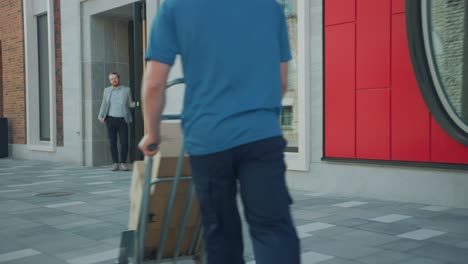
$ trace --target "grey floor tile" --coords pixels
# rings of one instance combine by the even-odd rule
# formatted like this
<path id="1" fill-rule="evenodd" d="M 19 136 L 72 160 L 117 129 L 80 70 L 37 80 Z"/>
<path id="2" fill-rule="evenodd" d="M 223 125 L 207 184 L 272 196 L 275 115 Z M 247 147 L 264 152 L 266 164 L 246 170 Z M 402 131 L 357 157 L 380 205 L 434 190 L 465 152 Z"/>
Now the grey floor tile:
<path id="1" fill-rule="evenodd" d="M 120 245 L 121 240 L 121 236 L 119 234 L 118 236 L 109 238 L 102 240 L 99 241 L 99 243 L 103 243 L 114 247 L 119 247 Z"/>
<path id="2" fill-rule="evenodd" d="M 370 219 L 375 218 L 387 213 L 380 212 L 375 210 L 371 210 L 365 209 L 358 207 L 354 207 L 350 208 L 345 208 L 339 212 L 335 212 L 338 214 L 347 216 L 351 218 L 359 218 Z"/>
<path id="3" fill-rule="evenodd" d="M 322 264 L 362 264 L 362 262 L 361 262 L 350 260 L 345 259 L 341 258 L 332 258 L 334 259 L 326 260 L 319 263 Z M 305 262 L 304 264 L 306 264 Z"/>
<path id="4" fill-rule="evenodd" d="M 468 208 L 455 208 L 448 210 L 448 212 L 454 214 L 468 217 Z"/>
<path id="5" fill-rule="evenodd" d="M 416 257 L 405 261 L 403 261 L 400 263 L 398 264 L 446 264 L 448 263 L 444 261 L 432 260 L 434 259 L 422 258 Z"/>
<path id="6" fill-rule="evenodd" d="M 380 245 L 389 243 L 400 239 L 396 237 L 389 235 L 383 234 L 367 231 L 360 230 L 356 230 L 336 237 L 337 240 L 344 241 L 355 244 L 360 245 L 376 247 Z"/>
<path id="7" fill-rule="evenodd" d="M 399 239 L 392 242 L 380 245 L 377 247 L 393 251 L 402 252 L 406 252 L 423 246 L 427 244 L 427 242 L 404 239 Z"/>
<path id="8" fill-rule="evenodd" d="M 40 225 L 38 226 L 18 229 L 18 228 L 13 229 L 9 229 L 6 231 L 1 233 L 0 236 L 2 238 L 0 241 L 5 240 L 5 242 L 11 241 L 15 242 L 22 243 L 22 241 L 29 239 L 31 237 L 33 237 L 45 234 L 53 234 L 57 232 L 59 232 L 60 231 L 52 227 L 45 225 Z M 23 226 L 18 226 L 21 227 Z"/>
<path id="9" fill-rule="evenodd" d="M 109 214 L 104 215 L 100 216 L 96 216 L 93 218 L 97 219 L 111 223 L 115 223 L 121 225 L 127 225 L 129 221 L 129 216 L 128 212 L 117 210 L 116 211 Z"/>
<path id="10" fill-rule="evenodd" d="M 71 229 L 69 231 L 80 236 L 85 237 L 92 240 L 102 240 L 110 238 L 112 238 L 121 234 L 121 232 L 127 230 L 127 226 L 117 225 L 111 225 L 108 223 L 104 223 L 100 224 L 95 224 L 85 227 L 77 229 L 79 230 Z"/>
<path id="11" fill-rule="evenodd" d="M 325 237 L 334 238 L 344 236 L 342 235 L 350 233 L 356 230 L 351 228 L 345 227 L 336 226 L 334 227 L 333 227 L 317 231 L 313 232 L 312 234 L 315 236 L 321 237 Z"/>
<path id="12" fill-rule="evenodd" d="M 87 204 L 85 202 L 79 201 L 75 201 L 73 202 L 55 203 L 46 205 L 45 207 L 48 208 L 59 208 L 66 207 L 68 208 L 72 206 Z"/>
<path id="13" fill-rule="evenodd" d="M 54 227 L 60 230 L 65 230 L 74 228 L 79 227 L 95 224 L 101 223 L 104 222 L 99 220 L 93 219 L 88 219 L 90 220 L 85 220 L 72 222 L 60 225 Z"/>
<path id="14" fill-rule="evenodd" d="M 468 250 L 460 248 L 452 247 L 439 244 L 432 243 L 410 251 L 408 253 L 419 256 L 435 260 L 444 261 L 452 263 L 461 263 L 466 264 L 468 259 Z"/>
<path id="15" fill-rule="evenodd" d="M 465 241 L 456 245 L 457 247 L 464 248 L 468 249 L 468 241 Z"/>
<path id="16" fill-rule="evenodd" d="M 75 259 L 82 257 L 91 255 L 108 251 L 118 248 L 118 245 L 117 247 L 101 241 L 97 242 L 96 242 L 86 245 L 86 246 L 79 249 L 70 249 L 59 253 L 54 256 L 60 259 L 61 259 L 65 262 L 66 260 Z"/>
<path id="17" fill-rule="evenodd" d="M 417 230 L 416 230 L 401 234 L 398 235 L 398 237 L 411 239 L 416 240 L 424 240 L 435 237 L 440 236 L 444 234 L 444 232 L 439 231 L 435 230 L 425 229 L 419 229 Z"/>
<path id="18" fill-rule="evenodd" d="M 0 255 L 0 263 L 4 263 L 33 256 L 39 255 L 42 253 L 32 248 L 28 248 L 26 249 L 18 250 L 1 254 Z"/>
<path id="19" fill-rule="evenodd" d="M 332 205 L 334 206 L 346 208 L 349 208 L 358 206 L 362 205 L 367 204 L 367 202 L 355 201 L 350 201 L 346 202 L 334 204 Z"/>
<path id="20" fill-rule="evenodd" d="M 38 222 L 45 224 L 47 224 L 53 226 L 64 225 L 73 222 L 84 221 L 89 220 L 93 220 L 93 218 L 87 217 L 77 214 L 72 214 L 67 212 L 61 211 L 62 215 L 44 218 L 39 219 Z"/>
<path id="21" fill-rule="evenodd" d="M 411 218 L 411 216 L 396 214 L 388 214 L 390 215 L 386 215 L 371 219 L 370 220 L 379 222 L 384 223 L 391 223 L 400 221 L 406 219 Z"/>
<path id="22" fill-rule="evenodd" d="M 25 248 L 25 246 L 21 244 L 14 240 L 6 239 L 2 235 L 2 239 L 0 239 L 0 255 L 16 251 L 24 250 Z"/>
<path id="23" fill-rule="evenodd" d="M 330 224 L 318 222 L 314 222 L 314 223 L 307 224 L 299 226 L 296 227 L 298 233 L 299 232 L 304 233 L 308 233 L 312 232 L 329 228 L 333 227 L 335 226 Z"/>
<path id="24" fill-rule="evenodd" d="M 110 250 L 92 254 L 87 256 L 84 256 L 67 260 L 67 263 L 72 264 L 93 264 L 105 261 L 112 260 L 116 259 L 118 255 L 118 249 L 112 249 L 114 250 Z"/>
<path id="25" fill-rule="evenodd" d="M 352 244 L 340 241 L 328 241 L 323 243 L 315 244 L 313 251 L 328 255 L 333 256 L 339 257 L 347 259 L 355 259 L 377 253 L 383 250 L 371 247 Z"/>
<path id="26" fill-rule="evenodd" d="M 12 200 L 7 200 L 5 201 L 0 201 L 0 212 L 3 213 L 7 213 L 11 212 L 28 210 L 32 209 L 37 207 L 37 206 L 32 204 L 20 201 Z"/>
<path id="27" fill-rule="evenodd" d="M 399 224 L 411 226 L 415 227 L 428 229 L 432 229 L 437 227 L 436 223 L 432 218 L 418 217 L 414 217 L 406 219 L 405 219 L 398 222 Z"/>
<path id="28" fill-rule="evenodd" d="M 382 251 L 362 258 L 356 259 L 359 261 L 363 263 L 370 264 L 391 264 L 400 263 L 403 261 L 411 259 L 415 257 L 409 254 L 402 253 L 389 251 Z"/>
<path id="29" fill-rule="evenodd" d="M 90 244 L 96 242 L 96 241 L 74 234 L 61 231 L 55 232 L 57 233 L 47 234 L 47 233 L 26 238 L 19 241 L 22 243 L 49 255 L 54 255 L 69 249 L 79 249 L 85 247 Z"/>
<path id="30" fill-rule="evenodd" d="M 329 214 L 317 212 L 313 212 L 306 210 L 294 210 L 292 214 L 294 219 L 315 220 L 314 219 L 325 217 L 329 215 Z"/>
<path id="31" fill-rule="evenodd" d="M 413 231 L 418 228 L 416 228 L 408 225 L 397 223 L 383 224 L 385 223 L 371 223 L 367 224 L 361 225 L 354 227 L 361 230 L 363 230 L 370 231 L 380 233 L 391 235 L 397 235 L 408 232 Z"/>
<path id="32" fill-rule="evenodd" d="M 14 261 L 8 262 L 8 264 L 64 264 L 63 261 L 56 258 L 55 257 L 43 254 L 35 256 L 34 256 L 16 260 Z"/>
<path id="33" fill-rule="evenodd" d="M 48 264 L 66 264 L 70 261 L 100 264 L 112 264 L 115 260 L 113 256 L 102 257 L 117 248 L 120 242 L 120 232 L 127 228 L 129 205 L 129 190 L 131 182 L 131 173 L 112 173 L 107 166 L 99 168 L 85 168 L 40 161 L 20 161 L 10 160 L 6 163 L 0 158 L 0 173 L 8 173 L 14 170 L 14 175 L 0 175 L 0 186 L 20 185 L 16 191 L 4 192 L 6 187 L 0 188 L 0 254 L 31 248 L 42 254 L 16 260 L 7 264 L 27 264 L 31 263 Z M 291 193 L 295 199 L 292 209 L 296 224 L 303 233 L 301 248 L 305 257 L 309 251 L 308 264 L 319 261 L 321 256 L 329 256 L 334 258 L 318 262 L 325 264 L 352 264 L 373 263 L 380 264 L 394 260 L 395 264 L 418 264 L 463 263 L 468 246 L 468 209 L 428 207 L 425 211 L 420 208 L 431 206 L 415 203 L 403 203 L 324 194 L 319 195 L 292 190 Z M 422 241 L 418 241 L 395 236 L 418 229 L 431 229 L 448 233 Z M 246 261 L 253 260 L 252 244 L 248 237 L 248 230 L 244 227 Z M 65 191 L 74 193 L 66 197 L 36 197 L 37 193 Z M 82 201 L 87 204 L 46 209 L 47 205 Z M 400 220 L 394 215 L 407 215 L 413 218 Z M 378 220 L 394 223 L 382 223 L 368 220 L 384 216 Z M 114 182 L 111 184 L 89 185 L 85 183 Z M 56 177 L 40 177 L 54 174 L 60 174 Z M 404 258 L 409 255 L 415 255 L 410 260 Z M 350 201 L 358 201 L 361 203 L 346 203 Z M 3 168 L 3 164 L 8 164 L 9 168 Z M 340 203 L 344 207 L 332 206 Z M 384 262 L 374 262 L 384 258 Z"/>
<path id="34" fill-rule="evenodd" d="M 334 258 L 335 257 L 331 256 L 315 252 L 311 251 L 307 252 L 305 252 L 301 254 L 301 262 L 304 263 L 314 264 L 322 262 L 326 260 L 329 260 Z"/>
<path id="35" fill-rule="evenodd" d="M 444 244 L 450 246 L 455 246 L 459 245 L 467 240 L 467 236 L 453 233 L 448 233 L 432 238 L 428 239 L 429 242 L 439 243 Z"/>
<path id="36" fill-rule="evenodd" d="M 346 226 L 350 226 L 345 224 L 340 224 L 341 222 L 345 223 L 348 221 L 355 221 L 352 219 L 358 219 L 360 218 L 355 218 L 343 215 L 338 215 L 334 213 L 330 213 L 328 216 L 320 218 L 314 219 L 315 222 L 320 222 L 327 223 L 339 226 L 339 225 Z M 363 219 L 365 222 L 357 224 L 354 222 L 353 224 L 359 225 L 360 224 L 368 223 L 371 222 Z"/>
<path id="37" fill-rule="evenodd" d="M 445 211 L 450 209 L 450 207 L 438 206 L 426 206 L 419 209 L 424 210 L 435 212 L 440 212 Z"/>
<path id="38" fill-rule="evenodd" d="M 112 193 L 120 193 L 124 191 L 120 189 L 112 189 L 110 190 L 105 190 L 90 192 L 91 194 L 98 195 L 104 195 Z"/>
<path id="39" fill-rule="evenodd" d="M 328 222 L 328 223 L 337 225 L 338 226 L 353 227 L 362 225 L 367 224 L 372 222 L 370 221 L 365 219 L 359 218 L 347 218 L 342 220 L 332 221 Z M 325 220 L 319 219 L 320 221 L 324 221 Z"/>
<path id="40" fill-rule="evenodd" d="M 324 243 L 333 243 L 338 241 L 336 240 L 331 238 L 315 236 L 311 236 L 300 240 L 302 241 L 301 242 L 301 252 L 314 251 L 316 251 L 318 247 Z"/>

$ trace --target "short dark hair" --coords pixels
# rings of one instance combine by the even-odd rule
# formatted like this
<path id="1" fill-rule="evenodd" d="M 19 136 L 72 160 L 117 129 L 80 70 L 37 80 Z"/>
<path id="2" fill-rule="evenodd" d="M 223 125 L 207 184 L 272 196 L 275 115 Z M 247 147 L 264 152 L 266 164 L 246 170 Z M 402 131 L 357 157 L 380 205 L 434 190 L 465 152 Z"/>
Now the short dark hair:
<path id="1" fill-rule="evenodd" d="M 120 75 L 116 72 L 112 72 L 108 75 L 110 76 L 111 75 L 116 75 L 120 80 Z"/>

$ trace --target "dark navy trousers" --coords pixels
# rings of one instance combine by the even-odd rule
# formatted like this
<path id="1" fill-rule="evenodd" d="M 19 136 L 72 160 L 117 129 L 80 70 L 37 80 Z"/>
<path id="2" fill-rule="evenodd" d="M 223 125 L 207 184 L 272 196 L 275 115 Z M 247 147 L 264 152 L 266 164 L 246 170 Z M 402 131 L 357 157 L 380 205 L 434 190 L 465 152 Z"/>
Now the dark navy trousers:
<path id="1" fill-rule="evenodd" d="M 191 164 L 193 177 L 200 205 L 203 234 L 207 256 L 207 264 L 244 264 L 241 222 L 236 200 L 238 186 L 250 232 L 257 264 L 300 264 L 300 249 L 299 240 L 291 216 L 289 207 L 292 202 L 287 189 L 285 178 L 286 166 L 284 160 L 284 153 L 286 142 L 283 137 L 279 136 L 258 141 L 213 154 L 197 156 L 191 156 Z"/>

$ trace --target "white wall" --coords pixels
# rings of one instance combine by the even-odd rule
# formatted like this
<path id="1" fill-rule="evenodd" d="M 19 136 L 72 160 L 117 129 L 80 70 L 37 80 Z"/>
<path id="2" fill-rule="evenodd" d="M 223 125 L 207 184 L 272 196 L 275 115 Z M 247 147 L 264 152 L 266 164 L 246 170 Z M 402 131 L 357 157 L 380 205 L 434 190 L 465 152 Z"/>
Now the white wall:
<path id="1" fill-rule="evenodd" d="M 81 122 L 76 120 L 81 120 L 80 79 L 80 65 L 79 61 L 80 55 L 80 17 L 79 0 L 64 0 L 61 5 L 62 57 L 63 97 L 63 114 L 64 122 L 63 129 L 64 147 L 55 146 L 51 148 L 47 146 L 44 150 L 40 150 L 40 146 L 31 146 L 31 133 L 34 133 L 34 122 L 28 119 L 28 145 L 11 145 L 11 153 L 13 158 L 24 159 L 46 160 L 80 165 L 82 160 L 81 141 Z M 34 96 L 34 80 L 37 79 L 37 70 L 35 70 L 37 59 L 37 52 L 33 49 L 37 40 L 36 36 L 35 15 L 41 14 L 47 12 L 49 0 L 24 0 L 25 16 L 25 50 L 27 58 L 26 62 L 28 93 L 33 92 L 30 95 Z M 31 99 L 28 105 L 28 111 L 30 118 L 35 105 Z M 52 70 L 51 74 L 55 80 L 55 75 Z M 51 18 L 53 18 L 53 12 L 51 12 Z M 55 113 L 52 118 L 55 120 Z M 55 86 L 55 81 L 51 82 Z M 56 102 L 54 98 L 51 102 Z"/>
<path id="2" fill-rule="evenodd" d="M 374 198 L 415 203 L 422 203 L 458 207 L 468 207 L 468 171 L 435 169 L 431 168 L 419 168 L 376 165 L 353 164 L 340 162 L 327 162 L 321 161 L 323 153 L 323 51 L 322 0 L 311 0 L 310 14 L 311 22 L 309 35 L 310 39 L 310 59 L 311 63 L 310 82 L 311 95 L 308 99 L 311 113 L 307 113 L 311 121 L 311 153 L 310 170 L 306 172 L 288 171 L 288 182 L 291 188 L 313 192 Z"/>
<path id="3" fill-rule="evenodd" d="M 185 85 L 177 85 L 168 90 L 166 96 L 166 105 L 164 110 L 164 114 L 180 114 L 182 110 L 183 106 L 183 100 L 185 88 Z M 158 6 L 158 2 L 162 3 L 165 0 L 146 0 L 147 16 L 147 39 L 149 40 L 151 32 L 151 27 L 154 19 L 157 13 Z M 176 62 L 172 68 L 169 76 L 169 80 L 183 77 L 183 71 L 181 61 L 179 56 L 176 60 Z"/>

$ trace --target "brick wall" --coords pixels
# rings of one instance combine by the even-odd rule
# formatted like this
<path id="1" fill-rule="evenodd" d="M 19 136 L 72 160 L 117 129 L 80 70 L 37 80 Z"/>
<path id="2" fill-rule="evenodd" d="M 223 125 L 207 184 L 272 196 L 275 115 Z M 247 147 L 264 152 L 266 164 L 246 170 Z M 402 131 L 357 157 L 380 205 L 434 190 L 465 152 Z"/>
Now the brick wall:
<path id="1" fill-rule="evenodd" d="M 55 37 L 55 54 L 56 58 L 55 60 L 56 68 L 55 72 L 56 80 L 56 108 L 57 140 L 57 146 L 63 146 L 63 93 L 62 70 L 62 59 L 61 36 L 61 27 L 60 0 L 54 0 L 54 15 Z"/>
<path id="2" fill-rule="evenodd" d="M 0 0 L 0 39 L 2 47 L 2 53 L 3 99 L 3 116 L 8 118 L 9 128 L 9 142 L 15 144 L 26 144 L 26 130 L 25 91 L 24 66 L 24 39 L 23 28 L 22 5 L 22 1 L 16 0 Z"/>
<path id="3" fill-rule="evenodd" d="M 2 53 L 1 40 L 0 43 L 0 117 L 3 117 L 3 80 L 2 71 L 3 73 L 2 64 Z"/>

